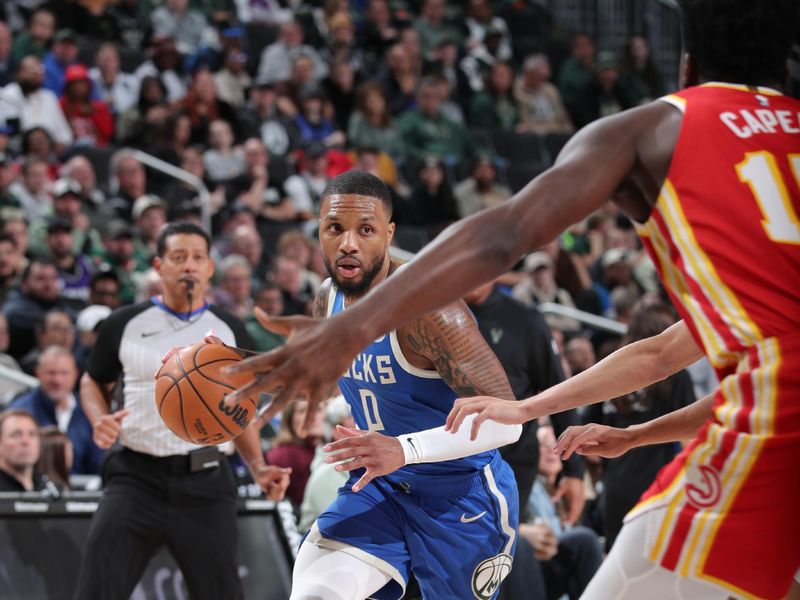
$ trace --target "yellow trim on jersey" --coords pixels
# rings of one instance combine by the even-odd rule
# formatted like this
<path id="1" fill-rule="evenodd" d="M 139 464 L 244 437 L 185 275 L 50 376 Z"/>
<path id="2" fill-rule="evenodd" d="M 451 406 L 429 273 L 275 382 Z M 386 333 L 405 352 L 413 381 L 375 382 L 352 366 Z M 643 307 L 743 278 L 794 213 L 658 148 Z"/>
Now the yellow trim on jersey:
<path id="1" fill-rule="evenodd" d="M 741 596 L 741 600 L 764 600 L 762 598 L 744 590 L 728 582 L 709 575 L 703 575 L 701 578 L 724 588 L 733 593 L 738 597 Z"/>
<path id="2" fill-rule="evenodd" d="M 753 93 L 756 93 L 769 96 L 783 96 L 783 93 L 775 89 L 761 86 L 752 87 L 742 84 L 738 84 L 722 82 L 708 82 L 700 85 L 699 87 L 706 87 L 728 89 Z"/>
<path id="3" fill-rule="evenodd" d="M 687 105 L 686 99 L 674 94 L 670 94 L 661 97 L 660 100 L 673 106 L 680 110 L 681 112 L 685 112 Z"/>
<path id="4" fill-rule="evenodd" d="M 685 261 L 687 273 L 695 279 L 706 294 L 713 307 L 727 325 L 732 334 L 745 346 L 750 346 L 764 339 L 757 325 L 752 320 L 731 290 L 721 280 L 709 258 L 697 242 L 692 229 L 683 212 L 678 194 L 668 178 L 664 183 L 662 194 L 656 208 L 664 218 L 674 241 Z"/>
<path id="5" fill-rule="evenodd" d="M 645 224 L 644 228 L 657 256 L 665 282 L 673 291 L 683 306 L 691 315 L 701 337 L 703 346 L 710 360 L 715 367 L 720 368 L 727 367 L 736 355 L 727 348 L 724 340 L 712 325 L 700 304 L 691 292 L 682 272 L 674 265 L 670 255 L 668 245 L 654 221 L 650 220 Z"/>

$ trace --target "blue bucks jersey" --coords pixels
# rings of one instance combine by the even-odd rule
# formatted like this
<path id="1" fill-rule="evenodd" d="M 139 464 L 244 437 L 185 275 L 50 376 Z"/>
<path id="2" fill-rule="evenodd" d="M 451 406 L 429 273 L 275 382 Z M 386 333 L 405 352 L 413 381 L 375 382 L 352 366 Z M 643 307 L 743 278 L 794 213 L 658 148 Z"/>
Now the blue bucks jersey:
<path id="1" fill-rule="evenodd" d="M 443 426 L 457 396 L 455 392 L 444 383 L 436 371 L 423 370 L 411 365 L 402 354 L 396 332 L 392 331 L 373 342 L 356 357 L 351 367 L 338 381 L 340 389 L 351 408 L 355 422 L 360 429 L 377 431 L 387 435 L 394 436 Z M 454 474 L 472 472 L 481 469 L 493 459 L 497 451 L 494 450 L 451 461 L 410 465 L 395 472 L 391 478 L 409 475 Z M 344 295 L 333 286 L 328 301 L 328 315 L 334 315 L 344 310 Z"/>

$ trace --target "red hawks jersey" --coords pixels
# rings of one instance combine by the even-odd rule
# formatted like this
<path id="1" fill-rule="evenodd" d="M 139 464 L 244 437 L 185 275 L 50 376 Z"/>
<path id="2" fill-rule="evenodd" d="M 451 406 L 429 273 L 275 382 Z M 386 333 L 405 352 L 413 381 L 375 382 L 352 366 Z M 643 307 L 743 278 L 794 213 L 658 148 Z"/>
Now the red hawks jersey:
<path id="1" fill-rule="evenodd" d="M 744 598 L 782 598 L 800 564 L 800 476 L 800 289 L 800 103 L 771 89 L 711 83 L 661 98 L 683 112 L 681 129 L 666 180 L 648 221 L 637 228 L 676 306 L 716 369 L 720 379 L 713 415 L 683 452 L 664 468 L 627 520 L 656 507 L 664 510 L 665 517 L 646 542 L 649 559 L 680 574 L 713 582 Z"/>

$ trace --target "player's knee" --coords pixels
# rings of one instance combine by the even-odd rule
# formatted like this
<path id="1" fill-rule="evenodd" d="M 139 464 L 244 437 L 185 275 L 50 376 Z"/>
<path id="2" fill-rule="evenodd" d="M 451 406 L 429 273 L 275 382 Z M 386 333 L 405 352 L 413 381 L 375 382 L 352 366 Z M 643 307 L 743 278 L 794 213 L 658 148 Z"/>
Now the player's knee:
<path id="1" fill-rule="evenodd" d="M 289 600 L 347 600 L 337 592 L 329 585 L 315 581 L 313 582 L 306 582 L 300 583 L 294 586 Z"/>

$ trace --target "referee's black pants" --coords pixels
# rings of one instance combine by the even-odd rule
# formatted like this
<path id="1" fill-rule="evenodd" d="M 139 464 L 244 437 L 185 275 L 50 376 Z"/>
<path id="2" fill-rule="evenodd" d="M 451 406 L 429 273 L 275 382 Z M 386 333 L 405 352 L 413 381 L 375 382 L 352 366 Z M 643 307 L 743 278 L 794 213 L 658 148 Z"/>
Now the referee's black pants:
<path id="1" fill-rule="evenodd" d="M 187 456 L 159 458 L 124 449 L 109 455 L 103 470 L 105 482 L 104 496 L 92 520 L 74 600 L 128 600 L 154 554 L 163 544 L 168 547 L 181 570 L 190 596 L 194 600 L 234 600 L 244 597 L 238 575 L 235 483 L 226 462 L 222 460 L 219 467 L 190 474 Z"/>

